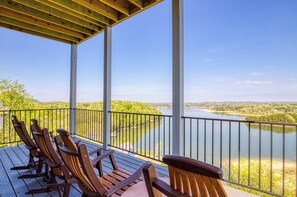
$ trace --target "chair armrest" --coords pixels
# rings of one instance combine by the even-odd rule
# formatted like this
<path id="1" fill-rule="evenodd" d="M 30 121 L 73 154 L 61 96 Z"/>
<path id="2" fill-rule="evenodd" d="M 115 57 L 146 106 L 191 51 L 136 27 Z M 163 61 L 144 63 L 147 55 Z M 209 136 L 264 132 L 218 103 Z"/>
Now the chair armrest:
<path id="1" fill-rule="evenodd" d="M 32 146 L 25 145 L 26 148 L 30 150 L 36 149 L 36 147 L 32 147 Z"/>
<path id="2" fill-rule="evenodd" d="M 53 132 L 55 131 L 49 131 L 50 136 L 52 140 L 53 140 L 55 136 L 54 136 Z"/>
<path id="3" fill-rule="evenodd" d="M 46 163 L 49 164 L 47 165 L 53 168 L 56 168 L 60 166 L 60 165 L 52 162 L 48 159 L 46 159 Z"/>
<path id="4" fill-rule="evenodd" d="M 93 155 L 93 154 L 97 153 L 97 156 L 101 155 L 102 148 L 98 148 L 94 150 L 89 152 L 89 155 Z"/>
<path id="5" fill-rule="evenodd" d="M 142 174 L 143 169 L 145 165 L 147 165 L 148 162 L 145 162 L 136 172 L 131 175 L 131 176 L 115 185 L 109 190 L 104 194 L 107 196 L 111 196 L 117 191 L 133 182 L 137 180 Z"/>
<path id="6" fill-rule="evenodd" d="M 92 160 L 91 161 L 91 162 L 93 165 L 94 166 L 100 161 L 108 156 L 112 155 L 114 152 L 114 150 L 108 150 L 108 151 L 96 157 Z"/>
<path id="7" fill-rule="evenodd" d="M 152 186 L 160 191 L 164 194 L 169 197 L 189 197 L 189 196 L 185 194 L 180 192 L 181 191 L 176 190 L 169 185 L 165 182 L 157 178 L 154 178 L 152 182 Z"/>
<path id="8" fill-rule="evenodd" d="M 81 142 L 81 140 L 77 140 L 75 141 L 76 147 L 77 145 L 78 147 Z"/>

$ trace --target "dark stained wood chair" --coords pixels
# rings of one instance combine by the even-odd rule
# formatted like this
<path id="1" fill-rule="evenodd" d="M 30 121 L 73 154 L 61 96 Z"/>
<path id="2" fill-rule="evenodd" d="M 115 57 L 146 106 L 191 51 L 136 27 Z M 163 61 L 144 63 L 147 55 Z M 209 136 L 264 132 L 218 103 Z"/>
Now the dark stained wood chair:
<path id="1" fill-rule="evenodd" d="M 89 157 L 88 150 L 86 145 L 82 144 L 77 147 L 73 142 L 68 132 L 62 129 L 58 129 L 57 131 L 64 143 L 63 147 L 59 144 L 58 149 L 62 158 L 64 162 L 68 168 L 76 178 L 79 186 L 83 192 L 83 196 L 120 196 L 131 186 L 142 180 L 140 177 L 142 176 L 142 170 L 146 163 L 138 169 L 135 173 L 131 174 L 131 173 L 121 169 L 119 169 L 114 159 L 113 150 L 109 150 L 99 156 L 95 157 L 92 161 Z M 97 176 L 95 172 L 94 168 L 97 164 L 102 162 L 102 158 L 103 159 L 109 157 L 114 170 L 111 172 L 104 175 L 101 171 L 101 176 Z"/>
<path id="2" fill-rule="evenodd" d="M 56 189 L 59 191 L 59 194 L 61 197 L 60 190 L 62 187 L 64 192 L 63 195 L 64 197 L 68 197 L 70 189 L 71 184 L 76 182 L 76 178 L 73 178 L 56 151 L 55 147 L 50 134 L 47 128 L 41 129 L 36 119 L 32 119 L 33 124 L 30 127 L 34 139 L 41 152 L 44 154 L 45 158 L 46 168 L 46 172 L 44 178 L 44 180 L 48 183 L 47 187 L 42 188 L 38 189 L 29 190 L 26 194 L 34 194 L 39 193 L 50 192 Z M 57 183 L 56 178 L 57 176 L 65 181 L 61 183 Z M 61 141 L 57 141 L 57 143 L 62 143 Z"/>
<path id="3" fill-rule="evenodd" d="M 147 164 L 143 169 L 144 177 L 149 197 L 161 197 L 163 192 L 166 196 L 174 197 L 179 196 L 184 197 L 188 196 L 199 197 L 226 197 L 227 195 L 223 186 L 220 181 L 223 177 L 223 172 L 221 169 L 206 163 L 196 160 L 179 156 L 167 155 L 162 158 L 164 163 L 168 164 L 169 173 L 170 181 L 170 185 L 158 178 L 154 165 L 151 163 Z"/>
<path id="4" fill-rule="evenodd" d="M 19 170 L 30 169 L 34 169 L 36 170 L 36 174 L 27 174 L 19 176 L 19 178 L 34 178 L 43 176 L 42 169 L 44 162 L 44 156 L 40 151 L 38 147 L 34 142 L 30 136 L 26 128 L 26 126 L 24 122 L 18 120 L 17 116 L 13 115 L 12 116 L 12 122 L 14 129 L 22 141 L 24 142 L 25 146 L 29 151 L 29 161 L 27 165 L 25 166 L 20 166 L 12 167 L 11 170 Z M 35 158 L 39 159 L 36 161 L 33 159 Z"/>

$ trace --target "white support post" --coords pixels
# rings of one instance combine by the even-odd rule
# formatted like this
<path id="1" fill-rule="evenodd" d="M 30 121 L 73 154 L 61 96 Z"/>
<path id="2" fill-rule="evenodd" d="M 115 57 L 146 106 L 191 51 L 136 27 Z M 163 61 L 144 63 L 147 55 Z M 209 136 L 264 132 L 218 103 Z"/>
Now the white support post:
<path id="1" fill-rule="evenodd" d="M 72 44 L 71 47 L 71 59 L 70 78 L 70 131 L 71 135 L 75 135 L 76 133 L 76 105 L 77 87 L 77 46 L 76 44 Z"/>
<path id="2" fill-rule="evenodd" d="M 110 136 L 111 132 L 110 128 L 111 120 L 109 111 L 111 111 L 111 64 L 112 34 L 112 28 L 107 26 L 104 31 L 104 79 L 103 108 L 103 122 L 104 120 L 103 127 L 103 149 L 107 149 L 109 148 L 110 140 Z"/>
<path id="3" fill-rule="evenodd" d="M 173 117 L 172 122 L 173 126 L 172 131 L 173 132 L 172 137 L 172 153 L 175 155 L 183 155 L 184 151 L 184 145 L 183 124 L 182 117 L 184 114 L 184 19 L 183 0 L 172 0 L 172 26 L 173 48 L 173 77 L 172 82 L 173 88 L 172 103 L 172 113 Z"/>

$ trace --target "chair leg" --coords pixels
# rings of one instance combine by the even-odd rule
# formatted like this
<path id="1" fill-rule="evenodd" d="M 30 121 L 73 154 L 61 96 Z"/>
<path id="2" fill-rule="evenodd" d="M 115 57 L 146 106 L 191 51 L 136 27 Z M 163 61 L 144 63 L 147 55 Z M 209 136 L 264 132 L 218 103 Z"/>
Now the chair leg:
<path id="1" fill-rule="evenodd" d="M 103 166 L 101 161 L 99 161 L 96 165 L 97 170 L 98 168 L 99 176 L 102 177 L 103 177 L 103 171 L 102 166 Z"/>
<path id="2" fill-rule="evenodd" d="M 34 178 L 42 177 L 46 174 L 44 173 L 38 173 L 36 174 L 28 174 L 22 175 L 17 178 L 21 179 Z"/>
<path id="3" fill-rule="evenodd" d="M 60 186 L 61 187 L 65 184 L 63 183 L 61 184 L 48 184 L 47 187 L 43 188 L 29 190 L 24 194 L 34 194 L 43 193 L 47 193 L 51 192 L 56 189 L 60 190 Z"/>
<path id="4" fill-rule="evenodd" d="M 30 154 L 29 156 L 29 160 L 27 165 L 25 166 L 16 166 L 11 168 L 10 170 L 23 170 L 35 168 L 35 163 L 33 155 Z"/>
<path id="5" fill-rule="evenodd" d="M 37 173 L 41 173 L 44 162 L 44 159 L 39 158 L 36 169 L 36 173 L 39 174 Z"/>
<path id="6" fill-rule="evenodd" d="M 25 166 L 19 166 L 13 167 L 9 170 L 26 170 L 34 168 L 34 166 L 30 166 L 29 165 Z"/>
<path id="7" fill-rule="evenodd" d="M 65 182 L 64 188 L 63 197 L 68 197 L 70 192 L 70 189 L 71 185 L 66 183 Z"/>
<path id="8" fill-rule="evenodd" d="M 26 192 L 25 194 L 35 194 L 44 193 L 48 193 L 54 190 L 52 189 L 54 188 L 48 187 L 47 188 L 33 189 Z"/>
<path id="9" fill-rule="evenodd" d="M 54 172 L 53 173 L 53 168 L 49 168 L 48 164 L 47 166 L 46 164 L 45 176 L 43 177 L 43 181 L 48 183 L 49 184 L 57 184 L 57 183 Z"/>

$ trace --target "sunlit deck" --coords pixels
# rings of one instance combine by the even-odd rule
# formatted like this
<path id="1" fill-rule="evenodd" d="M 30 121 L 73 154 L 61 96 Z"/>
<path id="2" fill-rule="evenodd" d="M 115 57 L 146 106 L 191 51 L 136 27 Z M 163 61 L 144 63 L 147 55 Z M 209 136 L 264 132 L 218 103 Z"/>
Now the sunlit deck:
<path id="1" fill-rule="evenodd" d="M 1 176 L 0 187 L 0 196 L 31 196 L 29 195 L 25 195 L 25 191 L 31 189 L 36 189 L 46 185 L 42 180 L 42 178 L 22 179 L 18 179 L 18 175 L 26 174 L 30 172 L 26 170 L 14 171 L 10 170 L 11 167 L 21 165 L 25 165 L 28 161 L 28 152 L 24 145 L 17 146 L 8 146 L 0 149 L 0 172 Z M 133 172 L 137 170 L 145 161 L 130 155 L 119 152 L 115 152 L 115 158 L 117 163 L 120 168 Z M 158 165 L 156 165 L 158 173 L 160 177 L 168 177 L 168 171 L 166 167 Z M 74 184 L 71 189 L 70 196 L 81 196 L 81 191 L 77 184 Z M 109 160 L 105 159 L 103 166 L 103 171 L 107 172 L 111 171 L 112 167 Z M 86 141 L 81 142 L 88 145 L 89 150 L 93 150 L 99 146 L 99 145 Z M 39 194 L 33 196 L 58 196 L 58 191 L 54 191 L 48 194 Z"/>
<path id="2" fill-rule="evenodd" d="M 19 175 L 31 173 L 31 171 L 27 170 L 14 171 L 10 170 L 11 167 L 16 166 L 23 165 L 27 164 L 28 160 L 28 150 L 22 145 L 18 146 L 7 146 L 3 148 L 0 148 L 0 173 L 1 177 L 0 186 L 0 196 L 31 196 L 33 195 L 25 195 L 25 192 L 30 189 L 35 189 L 45 187 L 46 183 L 40 178 L 22 179 L 18 179 Z M 146 161 L 141 159 L 134 156 L 117 151 L 116 150 L 114 155 L 117 163 L 119 167 L 126 170 L 132 172 L 134 172 Z M 229 196 L 238 196 L 251 197 L 255 195 L 253 195 L 225 186 L 225 188 Z M 168 178 L 168 171 L 167 167 L 155 164 L 157 171 L 159 177 Z M 70 191 L 70 196 L 81 196 L 81 191 L 77 184 L 73 184 Z M 111 164 L 108 159 L 104 159 L 103 168 L 104 173 L 110 172 L 112 168 Z M 99 145 L 83 139 L 81 143 L 87 144 L 89 151 L 93 150 L 99 147 Z M 34 196 L 59 196 L 58 191 L 53 191 L 49 193 L 35 194 Z M 137 187 L 138 194 L 134 196 L 139 196 L 139 192 L 144 196 L 147 196 L 146 191 L 144 184 L 141 187 Z M 57 178 L 57 182 L 62 181 Z"/>

